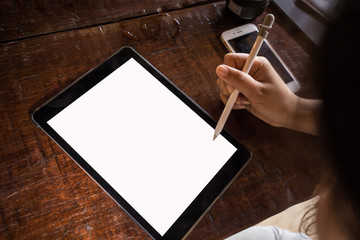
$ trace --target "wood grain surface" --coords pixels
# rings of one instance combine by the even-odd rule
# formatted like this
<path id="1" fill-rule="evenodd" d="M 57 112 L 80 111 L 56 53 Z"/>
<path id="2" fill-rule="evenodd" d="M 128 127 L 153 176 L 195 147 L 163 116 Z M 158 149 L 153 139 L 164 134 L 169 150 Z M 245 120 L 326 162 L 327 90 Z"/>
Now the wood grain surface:
<path id="1" fill-rule="evenodd" d="M 226 51 L 220 40 L 220 33 L 243 23 L 227 12 L 223 1 L 191 5 L 202 1 L 187 1 L 177 6 L 178 1 L 154 1 L 153 5 L 145 4 L 152 14 L 142 15 L 140 2 L 136 1 L 123 7 L 123 13 L 107 19 L 108 15 L 114 14 L 112 3 L 101 7 L 95 4 L 83 9 L 73 1 L 72 6 L 80 10 L 76 14 L 82 20 L 80 25 L 64 25 L 66 9 L 59 7 L 56 11 L 64 19 L 51 26 L 41 17 L 36 21 L 40 29 L 26 31 L 27 38 L 19 39 L 17 31 L 8 30 L 9 36 L 1 30 L 0 59 L 0 229 L 0 239 L 149 239 L 148 235 L 124 213 L 122 209 L 42 131 L 31 121 L 31 114 L 38 106 L 124 46 L 132 46 L 211 115 L 214 119 L 218 119 L 223 108 L 218 96 L 215 69 L 222 61 Z M 310 197 L 321 172 L 321 160 L 324 155 L 320 139 L 285 129 L 271 127 L 245 111 L 233 111 L 226 126 L 227 130 L 252 151 L 253 157 L 248 166 L 205 216 L 187 239 L 221 239 L 262 220 L 292 205 Z M 268 10 L 274 13 L 278 20 L 268 39 L 298 79 L 303 88 L 299 94 L 310 97 L 316 97 L 316 80 L 310 69 L 312 52 L 308 51 L 306 40 L 276 8 L 271 5 Z M 22 19 L 26 10 L 30 13 L 38 10 L 32 6 L 27 6 L 11 13 L 4 23 L 13 22 L 12 18 Z M 165 5 L 174 11 L 156 13 L 156 9 Z M 100 13 L 92 13 L 83 19 L 81 11 L 93 11 L 97 7 Z M 12 5 L 12 1 L 2 1 L 1 8 Z M 264 14 L 254 22 L 262 22 Z"/>
<path id="2" fill-rule="evenodd" d="M 3 41 L 18 39 L 39 35 L 96 25 L 110 23 L 132 18 L 142 16 L 185 8 L 212 1 L 206 0 L 133 0 L 129 1 L 123 0 L 108 0 L 104 1 L 88 0 L 72 1 L 74 0 L 51 0 L 47 1 L 41 0 L 19 1 L 13 1 L 5 0 L 0 2 L 0 42 Z"/>

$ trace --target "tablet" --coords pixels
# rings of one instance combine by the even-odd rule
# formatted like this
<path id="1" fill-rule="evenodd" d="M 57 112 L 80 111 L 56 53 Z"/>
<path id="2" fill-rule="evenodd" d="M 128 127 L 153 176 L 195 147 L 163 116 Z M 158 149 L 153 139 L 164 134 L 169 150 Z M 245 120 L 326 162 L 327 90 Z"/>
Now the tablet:
<path id="1" fill-rule="evenodd" d="M 35 123 L 40 127 L 105 191 L 123 208 L 128 215 L 154 239 L 184 239 L 213 203 L 230 184 L 250 158 L 251 153 L 228 133 L 224 131 L 213 141 L 215 121 L 193 101 L 133 49 L 129 47 L 124 47 L 104 62 L 87 73 L 35 111 L 32 116 Z"/>

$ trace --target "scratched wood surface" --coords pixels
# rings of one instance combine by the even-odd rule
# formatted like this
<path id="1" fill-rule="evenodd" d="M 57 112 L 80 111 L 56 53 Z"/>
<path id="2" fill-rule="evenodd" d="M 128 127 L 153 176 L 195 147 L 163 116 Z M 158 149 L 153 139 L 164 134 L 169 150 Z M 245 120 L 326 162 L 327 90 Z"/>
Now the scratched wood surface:
<path id="1" fill-rule="evenodd" d="M 184 8 L 203 3 L 209 2 L 209 0 L 133 0 L 129 1 L 125 0 L 106 1 L 88 0 L 75 1 L 69 0 L 62 1 L 56 0 L 43 1 L 39 0 L 23 1 L 11 1 L 5 0 L 0 2 L 0 42 L 9 40 L 20 39 L 32 36 L 41 35 L 50 33 L 100 24 L 104 24 L 114 22 L 139 16 L 152 14 L 156 12 L 161 12 L 174 10 Z"/>
<path id="2" fill-rule="evenodd" d="M 225 2 L 206 3 L 166 13 L 158 13 L 113 23 L 43 35 L 19 40 L 0 43 L 0 133 L 0 239 L 149 239 L 148 235 L 130 219 L 112 199 L 100 188 L 48 137 L 32 122 L 30 115 L 39 105 L 125 45 L 133 47 L 217 120 L 224 106 L 219 100 L 214 68 L 221 63 L 226 50 L 219 39 L 221 32 L 241 23 L 225 11 Z M 253 157 L 248 166 L 206 215 L 187 239 L 221 239 L 262 220 L 298 202 L 310 198 L 319 175 L 322 155 L 320 140 L 308 135 L 269 126 L 244 111 L 233 111 L 226 128 L 253 152 Z M 300 95 L 317 96 L 314 87 L 316 79 L 308 72 L 312 53 L 304 51 L 307 47 L 298 41 L 302 35 L 272 6 L 268 9 L 277 16 L 278 21 L 269 37 L 270 42 L 289 66 L 303 87 Z M 260 23 L 264 14 L 255 21 Z"/>

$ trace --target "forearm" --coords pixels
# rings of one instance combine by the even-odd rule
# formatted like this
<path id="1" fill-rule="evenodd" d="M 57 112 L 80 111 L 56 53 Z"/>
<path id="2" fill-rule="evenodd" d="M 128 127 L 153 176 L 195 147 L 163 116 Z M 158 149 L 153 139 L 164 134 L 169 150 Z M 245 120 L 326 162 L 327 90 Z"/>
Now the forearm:
<path id="1" fill-rule="evenodd" d="M 294 110 L 293 116 L 292 120 L 287 127 L 294 130 L 303 132 L 314 135 L 319 135 L 320 129 L 320 116 L 322 104 L 322 100 L 314 99 L 310 99 L 298 98 L 298 100 Z"/>

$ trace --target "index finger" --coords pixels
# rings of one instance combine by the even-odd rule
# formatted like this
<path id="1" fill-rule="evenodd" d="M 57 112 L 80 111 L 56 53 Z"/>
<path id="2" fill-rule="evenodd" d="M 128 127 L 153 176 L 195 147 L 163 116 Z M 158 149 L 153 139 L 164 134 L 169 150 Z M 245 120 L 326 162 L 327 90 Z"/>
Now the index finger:
<path id="1" fill-rule="evenodd" d="M 246 61 L 248 57 L 248 54 L 242 53 L 229 53 L 224 56 L 224 64 L 237 69 L 240 70 L 242 70 L 243 66 L 244 66 Z"/>
<path id="2" fill-rule="evenodd" d="M 243 68 L 247 60 L 249 55 L 244 53 L 229 53 L 224 56 L 224 64 L 239 70 L 242 71 Z M 253 64 L 248 74 L 251 76 L 255 76 L 261 69 L 266 69 L 267 71 L 271 71 L 273 70 L 271 65 L 269 61 L 264 57 L 260 56 L 256 56 L 254 60 Z"/>

